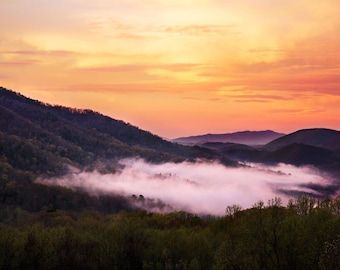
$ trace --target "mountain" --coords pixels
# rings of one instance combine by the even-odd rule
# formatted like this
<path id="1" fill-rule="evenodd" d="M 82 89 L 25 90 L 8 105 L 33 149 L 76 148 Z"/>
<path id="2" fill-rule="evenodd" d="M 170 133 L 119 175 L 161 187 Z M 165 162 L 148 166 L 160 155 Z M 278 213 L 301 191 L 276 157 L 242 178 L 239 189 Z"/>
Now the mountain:
<path id="1" fill-rule="evenodd" d="M 315 128 L 311 129 L 305 129 L 297 131 L 274 140 L 266 145 L 265 148 L 269 150 L 275 150 L 283 147 L 293 143 L 297 143 L 314 146 L 316 147 L 320 147 L 333 150 L 340 149 L 340 131 L 322 128 Z"/>
<path id="2" fill-rule="evenodd" d="M 194 145 L 201 144 L 209 142 L 235 143 L 239 144 L 254 145 L 263 145 L 273 140 L 281 137 L 286 134 L 276 132 L 269 130 L 264 131 L 245 131 L 232 133 L 220 134 L 210 134 L 194 136 L 177 138 L 171 141 L 186 145 Z"/>
<path id="3" fill-rule="evenodd" d="M 45 104 L 25 97 L 19 94 L 0 87 L 0 130 L 2 139 L 9 136 L 12 141 L 15 137 L 31 147 L 59 157 L 72 164 L 83 166 L 92 164 L 99 160 L 109 160 L 130 157 L 141 157 L 151 162 L 180 161 L 187 159 L 203 158 L 214 159 L 219 158 L 214 153 L 203 148 L 184 146 L 172 143 L 148 132 L 119 120 L 113 119 L 90 110 L 83 110 Z"/>
<path id="4" fill-rule="evenodd" d="M 241 149 L 252 150 L 255 148 L 244 144 L 231 143 L 227 142 L 228 143 L 216 142 L 207 142 L 200 145 L 201 146 L 209 149 L 221 151 L 226 151 L 234 149 Z"/>
<path id="5" fill-rule="evenodd" d="M 82 110 L 46 104 L 26 97 L 18 93 L 0 87 L 0 203 L 11 204 L 23 203 L 26 209 L 36 210 L 51 203 L 55 200 L 60 202 L 59 197 L 67 198 L 69 207 L 76 208 L 89 204 L 81 202 L 84 195 L 73 195 L 62 189 L 40 186 L 34 183 L 35 179 L 40 176 L 50 177 L 59 176 L 67 173 L 71 167 L 81 170 L 98 170 L 102 173 L 113 173 L 121 166 L 117 161 L 124 158 L 142 158 L 149 162 L 155 163 L 168 162 L 178 162 L 200 158 L 211 160 L 218 160 L 226 165 L 236 166 L 236 163 L 209 149 L 198 147 L 191 147 L 172 143 L 139 128 L 90 110 Z M 105 199 L 105 209 L 108 205 L 127 204 L 119 199 L 117 203 L 110 199 Z M 71 204 L 77 201 L 76 206 Z M 54 195 L 46 196 L 52 192 Z"/>
<path id="6" fill-rule="evenodd" d="M 291 164 L 296 166 L 311 165 L 321 170 L 332 174 L 335 178 L 340 180 L 340 142 L 339 131 L 319 128 L 317 129 L 300 130 L 284 136 L 273 141 L 262 147 L 252 147 L 238 144 L 210 143 L 201 144 L 202 146 L 217 151 L 226 157 L 238 161 L 245 162 L 253 162 L 271 164 L 282 163 Z"/>
<path id="7" fill-rule="evenodd" d="M 297 143 L 293 143 L 271 152 L 265 152 L 260 158 L 259 162 L 279 162 L 297 165 L 298 166 L 307 164 L 316 166 L 320 167 L 337 162 L 338 164 L 340 161 L 340 156 L 337 152 L 327 149 L 319 147 Z"/>

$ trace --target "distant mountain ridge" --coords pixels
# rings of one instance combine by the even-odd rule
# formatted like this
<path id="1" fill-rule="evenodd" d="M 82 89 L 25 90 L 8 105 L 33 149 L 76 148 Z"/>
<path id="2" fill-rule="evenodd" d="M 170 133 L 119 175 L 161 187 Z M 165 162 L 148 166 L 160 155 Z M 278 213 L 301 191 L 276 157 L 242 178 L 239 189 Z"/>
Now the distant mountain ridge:
<path id="1" fill-rule="evenodd" d="M 269 130 L 264 131 L 244 131 L 232 133 L 218 134 L 209 134 L 177 138 L 172 140 L 174 142 L 181 143 L 179 144 L 189 145 L 202 144 L 210 142 L 233 143 L 251 145 L 264 145 L 272 141 L 287 134 L 279 133 Z"/>
<path id="2" fill-rule="evenodd" d="M 237 147 L 231 148 L 226 148 L 220 149 L 221 153 L 225 154 L 227 157 L 241 161 L 246 161 L 269 164 L 282 163 L 290 164 L 298 166 L 305 165 L 312 165 L 317 167 L 322 168 L 333 166 L 340 166 L 340 153 L 335 151 L 324 148 L 298 143 L 292 143 L 288 145 L 273 151 L 269 151 L 264 149 L 249 148 L 249 149 Z"/>
<path id="3" fill-rule="evenodd" d="M 253 147 L 246 145 L 231 143 L 216 143 L 208 142 L 200 145 L 202 146 L 218 152 L 230 159 L 243 162 L 252 162 L 270 164 L 285 163 L 297 166 L 308 165 L 312 165 L 321 170 L 331 173 L 340 182 L 340 131 L 322 128 L 314 128 L 300 130 L 276 139 L 261 147 Z"/>
<path id="4" fill-rule="evenodd" d="M 317 147 L 320 147 L 332 150 L 340 149 L 340 131 L 330 129 L 322 128 L 313 128 L 309 129 L 303 129 L 284 136 L 270 142 L 265 146 L 266 149 L 271 150 L 276 150 L 286 146 L 293 143 L 300 143 Z"/>

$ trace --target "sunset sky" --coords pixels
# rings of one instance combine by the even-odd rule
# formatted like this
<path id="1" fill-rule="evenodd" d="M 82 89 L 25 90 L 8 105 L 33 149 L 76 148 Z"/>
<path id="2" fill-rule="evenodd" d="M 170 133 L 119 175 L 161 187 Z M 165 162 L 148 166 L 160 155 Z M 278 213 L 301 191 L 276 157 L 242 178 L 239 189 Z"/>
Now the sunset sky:
<path id="1" fill-rule="evenodd" d="M 186 1 L 170 0 L 0 0 L 0 85 L 25 95 L 48 103 L 80 108 L 88 108 L 125 121 L 156 134 L 168 138 L 209 133 L 222 133 L 246 130 L 259 130 L 268 129 L 289 133 L 301 128 L 322 127 L 340 130 L 340 0 L 192 0 Z"/>

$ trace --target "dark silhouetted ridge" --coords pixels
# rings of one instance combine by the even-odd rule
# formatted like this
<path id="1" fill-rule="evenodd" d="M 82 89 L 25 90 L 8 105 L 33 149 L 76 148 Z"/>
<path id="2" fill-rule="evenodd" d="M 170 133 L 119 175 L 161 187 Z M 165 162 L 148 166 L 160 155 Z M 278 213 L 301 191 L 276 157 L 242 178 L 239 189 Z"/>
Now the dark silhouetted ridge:
<path id="1" fill-rule="evenodd" d="M 335 150 L 340 149 L 340 131 L 330 129 L 320 128 L 316 128 L 312 129 L 307 129 L 299 130 L 290 134 L 286 135 L 271 142 L 264 147 L 269 150 L 275 150 L 283 147 L 293 143 L 301 143 L 303 144 Z"/>
<path id="2" fill-rule="evenodd" d="M 42 161 L 34 167 L 39 168 L 32 173 L 55 173 L 60 170 L 61 164 L 66 164 L 82 168 L 86 167 L 90 169 L 99 162 L 111 163 L 122 158 L 136 157 L 145 159 L 150 162 L 163 162 L 172 161 L 176 162 L 199 158 L 216 159 L 220 158 L 215 152 L 203 148 L 183 146 L 166 141 L 159 137 L 122 121 L 113 119 L 91 110 L 76 109 L 59 106 L 54 106 L 34 100 L 4 88 L 0 88 L 0 129 L 2 148 L 6 157 L 13 151 L 10 147 L 17 147 L 16 151 L 20 151 L 27 146 L 35 149 L 31 159 Z M 221 161 L 225 164 L 235 165 L 235 163 L 222 157 Z M 25 147 L 13 146 L 8 141 L 17 141 L 17 144 Z M 13 154 L 11 165 L 15 167 L 17 163 Z M 24 168 L 19 168 L 26 170 L 32 169 L 29 164 Z M 41 164 L 45 164 L 49 169 L 42 169 Z"/>
<path id="3" fill-rule="evenodd" d="M 264 162 L 269 162 L 284 163 L 293 164 L 298 166 L 303 165 L 312 165 L 320 167 L 329 164 L 336 162 L 340 162 L 340 156 L 335 152 L 328 149 L 323 148 L 299 143 L 293 143 L 271 152 L 264 152 L 260 157 L 259 161 Z"/>

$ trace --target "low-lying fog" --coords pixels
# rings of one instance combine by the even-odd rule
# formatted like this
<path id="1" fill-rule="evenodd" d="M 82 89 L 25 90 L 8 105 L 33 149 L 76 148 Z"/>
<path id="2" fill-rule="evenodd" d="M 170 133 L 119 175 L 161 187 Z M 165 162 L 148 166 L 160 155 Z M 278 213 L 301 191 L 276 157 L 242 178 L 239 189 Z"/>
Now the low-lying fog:
<path id="1" fill-rule="evenodd" d="M 280 196 L 284 204 L 295 194 L 302 192 L 319 195 L 326 192 L 330 195 L 334 195 L 339 189 L 315 170 L 305 167 L 298 167 L 282 164 L 272 167 L 256 164 L 247 164 L 249 167 L 239 168 L 229 168 L 216 162 L 178 163 L 167 163 L 159 165 L 146 163 L 142 160 L 126 159 L 119 162 L 125 167 L 119 173 L 103 175 L 97 172 L 74 172 L 62 178 L 48 179 L 39 179 L 40 183 L 65 186 L 71 188 L 81 188 L 92 194 L 121 194 L 129 197 L 142 195 L 146 198 L 158 199 L 172 206 L 174 210 L 184 210 L 199 213 L 224 215 L 226 206 L 237 204 L 247 209 L 260 200 L 265 201 Z"/>

